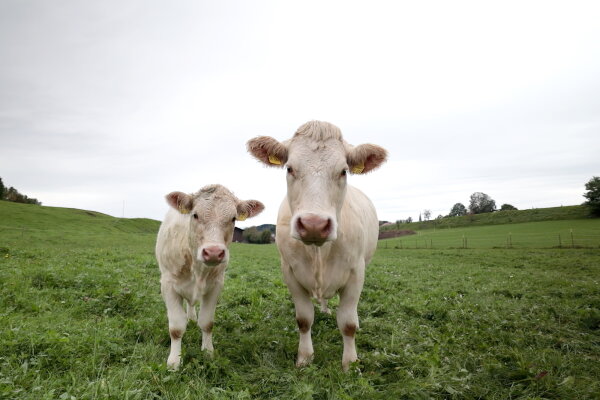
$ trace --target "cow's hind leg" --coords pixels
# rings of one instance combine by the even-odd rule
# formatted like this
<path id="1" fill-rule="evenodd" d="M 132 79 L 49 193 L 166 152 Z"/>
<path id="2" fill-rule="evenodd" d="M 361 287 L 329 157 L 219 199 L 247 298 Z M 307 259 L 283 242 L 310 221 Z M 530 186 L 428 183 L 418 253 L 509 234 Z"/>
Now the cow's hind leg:
<path id="1" fill-rule="evenodd" d="M 169 284 L 161 285 L 161 293 L 165 302 L 167 312 L 171 342 L 170 353 L 167 360 L 167 366 L 171 369 L 176 369 L 179 367 L 181 360 L 181 350 L 182 338 L 185 332 L 187 323 L 187 317 L 183 306 L 183 302 L 181 297 Z"/>
<path id="2" fill-rule="evenodd" d="M 355 343 L 355 334 L 358 329 L 359 325 L 357 309 L 358 303 L 362 289 L 364 278 L 364 274 L 360 272 L 362 270 L 357 268 L 352 274 L 347 284 L 340 293 L 340 303 L 337 312 L 337 323 L 338 327 L 341 332 L 343 340 L 343 347 L 342 366 L 344 371 L 348 370 L 351 363 L 358 360 Z"/>
<path id="3" fill-rule="evenodd" d="M 198 322 L 198 325 L 202 332 L 202 342 L 201 349 L 207 351 L 211 356 L 214 350 L 212 339 L 212 331 L 217 300 L 222 288 L 222 285 L 214 288 L 202 297 L 202 303 L 200 307 Z"/>

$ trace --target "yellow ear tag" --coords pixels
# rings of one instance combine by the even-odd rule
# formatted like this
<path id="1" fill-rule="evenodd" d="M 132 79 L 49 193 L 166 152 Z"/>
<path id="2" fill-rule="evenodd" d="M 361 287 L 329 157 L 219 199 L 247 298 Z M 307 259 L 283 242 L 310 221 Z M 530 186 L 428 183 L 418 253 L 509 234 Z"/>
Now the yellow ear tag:
<path id="1" fill-rule="evenodd" d="M 247 213 L 243 213 L 239 214 L 236 218 L 236 220 L 241 221 L 243 221 L 247 219 L 248 215 Z"/>
<path id="2" fill-rule="evenodd" d="M 189 212 L 189 210 L 188 210 L 183 207 L 179 207 L 179 209 L 180 213 L 184 214 L 188 214 Z"/>
<path id="3" fill-rule="evenodd" d="M 274 155 L 270 155 L 269 154 L 268 159 L 271 164 L 277 165 L 281 165 L 282 163 L 280 159 L 276 156 Z"/>
<path id="4" fill-rule="evenodd" d="M 354 173 L 358 174 L 362 173 L 365 167 L 364 162 L 362 162 L 362 163 L 353 167 L 352 166 L 351 172 Z"/>

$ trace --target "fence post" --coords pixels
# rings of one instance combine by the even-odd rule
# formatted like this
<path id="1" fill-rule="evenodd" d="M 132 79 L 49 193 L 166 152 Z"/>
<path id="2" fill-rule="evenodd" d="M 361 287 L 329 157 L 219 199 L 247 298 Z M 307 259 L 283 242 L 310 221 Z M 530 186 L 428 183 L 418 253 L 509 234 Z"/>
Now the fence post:
<path id="1" fill-rule="evenodd" d="M 560 233 L 558 234 L 559 248 L 562 248 L 562 244 L 561 237 Z"/>
<path id="2" fill-rule="evenodd" d="M 574 248 L 574 239 L 573 234 L 573 230 L 571 227 L 570 232 L 571 238 L 572 248 Z"/>

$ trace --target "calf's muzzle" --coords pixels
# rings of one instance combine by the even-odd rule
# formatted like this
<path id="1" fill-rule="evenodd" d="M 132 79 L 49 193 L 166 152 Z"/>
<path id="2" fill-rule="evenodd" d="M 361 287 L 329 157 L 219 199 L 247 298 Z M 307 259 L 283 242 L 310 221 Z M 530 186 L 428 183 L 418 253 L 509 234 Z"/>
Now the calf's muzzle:
<path id="1" fill-rule="evenodd" d="M 226 247 L 216 245 L 213 245 L 202 248 L 201 252 L 202 260 L 208 265 L 215 265 L 221 263 L 225 257 L 226 251 Z"/>

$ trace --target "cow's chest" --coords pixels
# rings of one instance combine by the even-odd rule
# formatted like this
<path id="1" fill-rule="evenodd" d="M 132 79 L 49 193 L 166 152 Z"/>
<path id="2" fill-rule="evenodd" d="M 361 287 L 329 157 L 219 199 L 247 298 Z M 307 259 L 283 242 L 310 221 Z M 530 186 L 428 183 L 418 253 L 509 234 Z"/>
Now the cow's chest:
<path id="1" fill-rule="evenodd" d="M 203 296 L 213 290 L 218 283 L 222 282 L 223 276 L 222 278 L 223 271 L 214 271 L 214 274 L 191 273 L 183 279 L 178 279 L 174 286 L 176 292 L 184 298 L 191 304 L 196 304 L 200 303 Z"/>
<path id="2" fill-rule="evenodd" d="M 346 285 L 352 272 L 352 268 L 350 265 L 341 263 L 336 260 L 325 260 L 321 261 L 307 260 L 300 260 L 297 262 L 290 263 L 291 271 L 293 275 L 299 284 L 310 293 L 312 297 L 319 299 L 323 298 L 328 299 L 332 298 L 338 291 Z"/>

